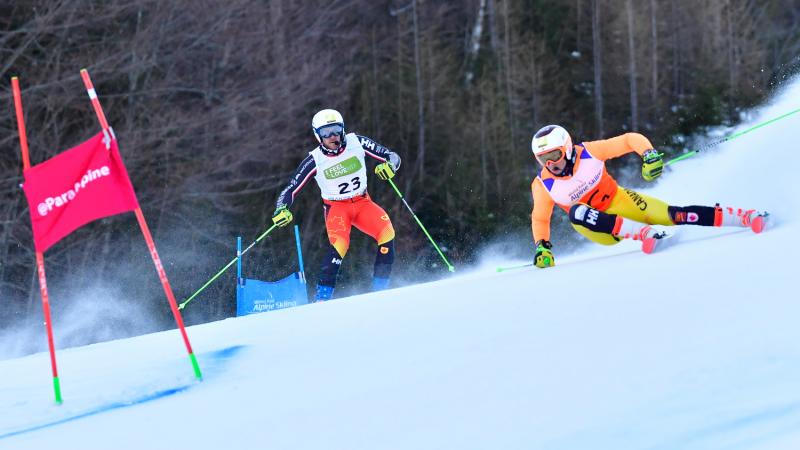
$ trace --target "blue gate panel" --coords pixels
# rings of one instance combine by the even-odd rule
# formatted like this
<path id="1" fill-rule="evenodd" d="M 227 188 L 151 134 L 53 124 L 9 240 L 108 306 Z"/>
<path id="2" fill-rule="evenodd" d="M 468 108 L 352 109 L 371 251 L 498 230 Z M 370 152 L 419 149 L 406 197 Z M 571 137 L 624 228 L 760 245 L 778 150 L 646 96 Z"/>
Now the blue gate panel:
<path id="1" fill-rule="evenodd" d="M 237 285 L 237 316 L 242 316 L 250 314 L 276 310 L 290 307 L 308 304 L 306 286 L 300 272 L 292 274 L 285 278 L 274 282 L 267 282 L 253 279 L 239 278 Z"/>

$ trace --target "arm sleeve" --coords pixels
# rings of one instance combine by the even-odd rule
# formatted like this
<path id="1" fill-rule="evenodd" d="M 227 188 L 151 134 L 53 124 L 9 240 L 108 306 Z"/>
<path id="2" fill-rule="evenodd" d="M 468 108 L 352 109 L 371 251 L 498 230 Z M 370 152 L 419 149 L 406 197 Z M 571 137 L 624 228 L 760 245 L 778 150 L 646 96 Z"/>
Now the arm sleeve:
<path id="1" fill-rule="evenodd" d="M 389 162 L 392 166 L 393 170 L 396 171 L 399 169 L 401 162 L 401 157 L 386 147 L 365 136 L 356 135 L 362 147 L 365 151 L 367 155 L 382 162 Z"/>
<path id="2" fill-rule="evenodd" d="M 532 220 L 532 230 L 534 243 L 540 240 L 550 240 L 550 221 L 555 203 L 547 192 L 538 176 L 532 183 L 531 187 L 533 198 L 533 208 L 531 216 Z"/>
<path id="3" fill-rule="evenodd" d="M 289 208 L 293 202 L 296 195 L 304 186 L 317 172 L 316 165 L 312 155 L 309 154 L 301 163 L 288 184 L 281 192 L 276 203 L 276 209 L 283 207 Z"/>
<path id="4" fill-rule="evenodd" d="M 591 154 L 597 158 L 603 160 L 614 158 L 624 155 L 631 152 L 635 152 L 641 156 L 646 150 L 653 149 L 652 143 L 644 136 L 638 133 L 627 133 L 616 137 L 604 140 L 585 142 L 584 144 Z"/>

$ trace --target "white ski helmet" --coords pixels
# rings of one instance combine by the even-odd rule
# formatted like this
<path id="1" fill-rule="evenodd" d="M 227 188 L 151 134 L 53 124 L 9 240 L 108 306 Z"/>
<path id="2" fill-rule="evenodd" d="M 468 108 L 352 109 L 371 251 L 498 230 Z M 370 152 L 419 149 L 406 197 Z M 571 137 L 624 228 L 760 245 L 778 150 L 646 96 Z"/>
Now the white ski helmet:
<path id="1" fill-rule="evenodd" d="M 563 127 L 556 125 L 547 125 L 538 130 L 533 136 L 531 144 L 532 151 L 537 160 L 544 166 L 547 160 L 541 157 L 555 150 L 560 150 L 568 161 L 572 161 L 574 150 L 572 140 L 568 132 Z"/>
<path id="2" fill-rule="evenodd" d="M 331 109 L 325 109 L 316 113 L 312 119 L 312 128 L 315 136 L 324 151 L 331 149 L 326 149 L 322 142 L 322 138 L 326 138 L 338 134 L 340 137 L 340 147 L 334 151 L 338 151 L 345 144 L 345 134 L 344 121 L 342 116 L 338 111 Z"/>

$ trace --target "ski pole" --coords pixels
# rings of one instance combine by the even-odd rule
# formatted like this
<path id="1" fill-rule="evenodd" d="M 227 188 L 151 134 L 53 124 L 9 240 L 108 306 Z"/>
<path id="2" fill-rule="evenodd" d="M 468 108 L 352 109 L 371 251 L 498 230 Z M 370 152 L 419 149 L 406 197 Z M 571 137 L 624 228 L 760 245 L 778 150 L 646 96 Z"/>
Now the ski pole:
<path id="1" fill-rule="evenodd" d="M 771 119 L 744 130 L 725 137 L 707 144 L 695 150 L 693 150 L 675 158 L 669 160 L 664 163 L 665 166 L 695 156 L 701 151 L 714 147 L 725 142 L 729 141 L 762 127 L 770 124 L 794 114 L 800 112 L 800 108 L 799 108 L 772 119 Z"/>
<path id="2" fill-rule="evenodd" d="M 299 226 L 295 223 L 294 227 L 296 246 L 298 254 L 298 262 L 299 268 L 300 278 L 303 284 L 307 282 L 305 274 L 303 258 L 300 237 Z"/>
<path id="3" fill-rule="evenodd" d="M 214 281 L 220 276 L 242 256 L 254 246 L 272 232 L 278 225 L 274 224 L 262 234 L 225 266 L 215 275 L 210 279 L 199 289 L 186 300 L 180 304 L 178 309 L 182 310 L 185 306 L 187 304 Z"/>
<path id="4" fill-rule="evenodd" d="M 438 246 L 419 219 L 407 202 L 402 194 L 395 184 L 391 179 L 387 179 L 387 180 L 393 188 L 422 230 L 428 238 L 436 250 L 447 266 L 450 272 L 454 272 L 455 270 L 454 266 L 450 263 L 439 248 Z"/>
<path id="5" fill-rule="evenodd" d="M 512 270 L 520 269 L 528 267 L 531 267 L 535 264 L 531 263 L 527 263 L 525 264 L 520 265 L 505 267 L 497 267 L 496 270 L 498 272 L 502 272 Z"/>

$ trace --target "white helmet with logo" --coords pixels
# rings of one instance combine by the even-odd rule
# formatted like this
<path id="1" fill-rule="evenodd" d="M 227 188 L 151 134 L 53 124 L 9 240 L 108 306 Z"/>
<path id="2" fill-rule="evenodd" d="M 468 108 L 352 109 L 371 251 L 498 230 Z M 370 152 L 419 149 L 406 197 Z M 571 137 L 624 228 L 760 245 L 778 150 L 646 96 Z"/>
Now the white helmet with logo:
<path id="1" fill-rule="evenodd" d="M 338 153 L 340 149 L 344 146 L 345 140 L 345 134 L 344 121 L 342 116 L 338 111 L 331 109 L 325 109 L 318 112 L 313 116 L 312 123 L 312 128 L 315 136 L 318 141 L 323 152 L 329 152 Z M 330 137 L 338 134 L 340 139 L 338 148 L 333 150 L 326 148 L 321 139 Z"/>
<path id="2" fill-rule="evenodd" d="M 545 161 L 541 157 L 555 150 L 561 150 L 565 158 L 569 161 L 573 160 L 574 147 L 570 136 L 566 129 L 557 125 L 548 125 L 538 130 L 534 135 L 532 139 L 531 146 L 532 151 L 537 160 L 544 165 Z"/>

